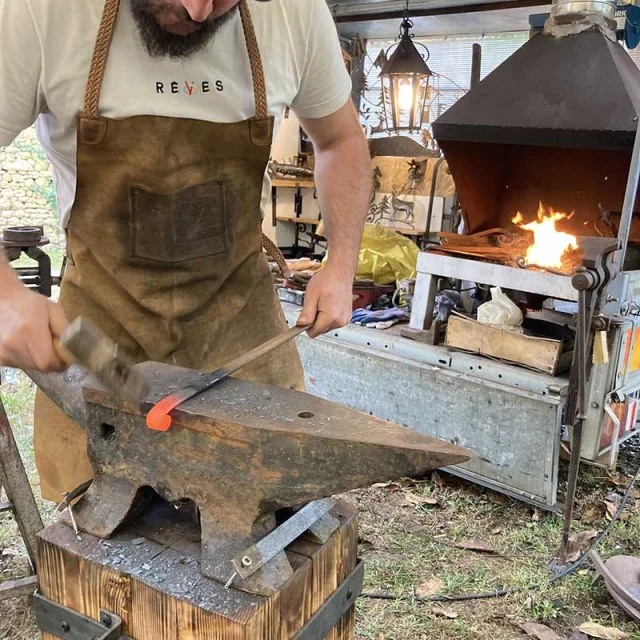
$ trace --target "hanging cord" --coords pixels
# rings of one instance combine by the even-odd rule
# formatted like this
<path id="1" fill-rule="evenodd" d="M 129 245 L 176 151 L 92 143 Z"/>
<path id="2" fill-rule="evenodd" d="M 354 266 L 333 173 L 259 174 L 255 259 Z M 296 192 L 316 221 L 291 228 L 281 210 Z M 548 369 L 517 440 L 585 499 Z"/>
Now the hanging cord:
<path id="1" fill-rule="evenodd" d="M 423 603 L 442 602 L 458 602 L 496 598 L 526 592 L 535 591 L 559 582 L 574 573 L 585 564 L 591 551 L 597 548 L 609 534 L 613 526 L 619 519 L 626 506 L 632 490 L 640 475 L 640 467 L 639 467 L 629 485 L 611 522 L 580 558 L 563 569 L 547 581 L 527 586 L 510 588 L 502 588 L 492 592 L 473 594 L 465 594 L 445 596 L 422 597 L 414 596 L 397 596 L 386 593 L 362 593 L 359 598 L 399 601 L 409 601 Z"/>

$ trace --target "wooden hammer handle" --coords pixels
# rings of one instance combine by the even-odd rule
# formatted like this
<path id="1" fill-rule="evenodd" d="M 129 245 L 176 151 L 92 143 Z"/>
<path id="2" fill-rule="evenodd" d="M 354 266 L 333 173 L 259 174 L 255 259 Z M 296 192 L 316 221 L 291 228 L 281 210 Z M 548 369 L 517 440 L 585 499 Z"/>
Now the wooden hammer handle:
<path id="1" fill-rule="evenodd" d="M 73 356 L 63 345 L 60 338 L 54 338 L 53 343 L 54 351 L 57 357 L 69 367 L 75 364 L 75 360 Z"/>

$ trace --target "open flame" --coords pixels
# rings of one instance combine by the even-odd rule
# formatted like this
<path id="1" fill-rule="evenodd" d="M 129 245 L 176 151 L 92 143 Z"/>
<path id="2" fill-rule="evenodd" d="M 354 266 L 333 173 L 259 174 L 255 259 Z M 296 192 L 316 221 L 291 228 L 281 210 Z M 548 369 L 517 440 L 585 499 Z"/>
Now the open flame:
<path id="1" fill-rule="evenodd" d="M 563 265 L 563 257 L 570 252 L 578 248 L 577 237 L 556 229 L 556 222 L 570 218 L 571 215 L 553 211 L 550 207 L 547 212 L 540 202 L 538 213 L 538 220 L 524 225 L 524 217 L 519 212 L 513 219 L 513 223 L 523 229 L 533 232 L 534 241 L 527 251 L 526 260 L 528 264 L 561 269 Z"/>

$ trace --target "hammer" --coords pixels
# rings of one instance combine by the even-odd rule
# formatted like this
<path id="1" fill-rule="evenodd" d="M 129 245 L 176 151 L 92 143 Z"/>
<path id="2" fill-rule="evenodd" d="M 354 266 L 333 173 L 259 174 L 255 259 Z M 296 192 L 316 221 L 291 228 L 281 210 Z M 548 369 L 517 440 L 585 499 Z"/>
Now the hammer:
<path id="1" fill-rule="evenodd" d="M 96 326 L 86 318 L 78 317 L 69 326 L 60 339 L 54 339 L 54 347 L 58 356 L 69 366 L 77 364 L 83 367 L 95 375 L 104 386 L 124 400 L 140 406 L 146 394 L 146 384 L 137 372 L 132 369 L 133 363 L 116 343 L 109 338 Z"/>

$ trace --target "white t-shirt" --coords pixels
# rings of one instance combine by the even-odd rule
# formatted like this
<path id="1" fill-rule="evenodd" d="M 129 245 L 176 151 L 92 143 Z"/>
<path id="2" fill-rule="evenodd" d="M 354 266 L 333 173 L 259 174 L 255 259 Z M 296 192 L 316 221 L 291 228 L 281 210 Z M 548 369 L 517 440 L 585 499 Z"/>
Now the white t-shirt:
<path id="1" fill-rule="evenodd" d="M 10 144 L 17 135 L 37 120 L 38 137 L 52 163 L 61 223 L 66 224 L 75 195 L 76 177 L 76 116 L 81 111 L 91 58 L 105 0 L 0 0 L 0 147 Z M 255 114 L 251 73 L 239 12 L 219 31 L 206 49 L 183 60 L 153 59 L 146 53 L 129 10 L 128 0 L 122 1 L 108 60 L 100 102 L 101 115 L 115 119 L 138 115 L 157 115 L 225 122 L 243 120 Z M 273 0 L 265 3 L 248 0 L 263 61 L 270 113 L 276 117 L 276 132 L 285 106 L 291 106 L 297 115 L 304 118 L 322 118 L 335 112 L 346 104 L 351 90 L 351 82 L 343 61 L 335 26 L 325 0 Z"/>

